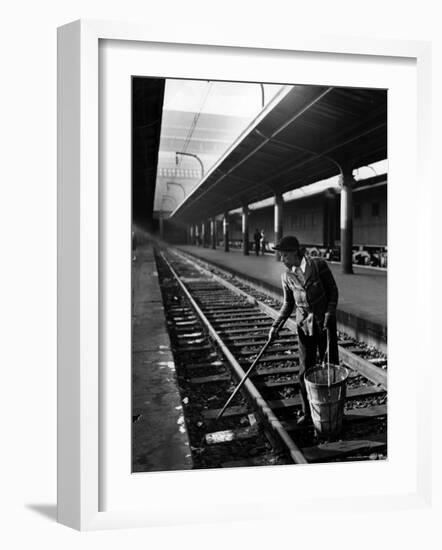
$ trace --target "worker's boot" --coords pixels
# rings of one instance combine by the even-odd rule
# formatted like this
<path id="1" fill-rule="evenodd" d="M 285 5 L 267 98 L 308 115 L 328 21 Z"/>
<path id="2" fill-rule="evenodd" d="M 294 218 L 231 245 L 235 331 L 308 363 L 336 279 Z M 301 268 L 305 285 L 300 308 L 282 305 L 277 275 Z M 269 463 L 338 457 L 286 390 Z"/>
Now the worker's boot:
<path id="1" fill-rule="evenodd" d="M 301 427 L 306 426 L 312 424 L 312 419 L 310 405 L 307 399 L 305 399 L 302 410 L 297 420 L 297 425 Z"/>
<path id="2" fill-rule="evenodd" d="M 312 418 L 310 412 L 306 413 L 302 413 L 301 416 L 298 417 L 297 421 L 297 425 L 301 427 L 310 425 L 311 423 L 312 425 Z"/>
<path id="3" fill-rule="evenodd" d="M 312 423 L 311 413 L 310 406 L 308 399 L 307 392 L 305 384 L 305 372 L 300 377 L 300 395 L 302 403 L 302 411 L 300 415 L 297 420 L 297 426 L 304 426 Z"/>

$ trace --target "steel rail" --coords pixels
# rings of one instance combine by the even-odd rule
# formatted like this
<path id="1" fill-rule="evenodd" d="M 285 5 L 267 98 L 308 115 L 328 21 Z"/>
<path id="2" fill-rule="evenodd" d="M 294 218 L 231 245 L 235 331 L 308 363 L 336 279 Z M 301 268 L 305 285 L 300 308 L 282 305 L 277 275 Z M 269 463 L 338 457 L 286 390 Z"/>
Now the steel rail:
<path id="1" fill-rule="evenodd" d="M 375 384 L 387 391 L 388 387 L 387 376 L 386 372 L 377 367 L 365 359 L 347 350 L 342 346 L 338 346 L 339 354 L 343 359 L 345 364 L 356 370 L 362 375 Z M 200 264 L 197 266 L 209 276 L 235 293 L 242 296 L 250 303 L 255 305 L 262 311 L 275 320 L 278 316 L 279 312 L 274 308 L 260 301 L 221 277 L 210 271 Z M 173 249 L 174 253 L 178 256 L 190 262 L 199 261 L 199 258 L 177 249 Z M 296 332 L 296 322 L 289 318 L 285 323 L 284 326 L 294 332 Z M 253 284 L 236 276 L 239 281 L 253 288 Z M 203 261 L 207 265 L 211 265 L 207 262 Z M 230 274 L 227 270 L 225 273 Z M 259 291 L 265 293 L 261 289 Z"/>
<path id="2" fill-rule="evenodd" d="M 297 464 L 304 464 L 308 463 L 299 447 L 297 446 L 267 403 L 255 386 L 250 380 L 246 380 L 244 387 L 249 397 L 256 408 L 258 414 L 265 424 L 285 447 L 291 460 Z M 236 377 L 240 380 L 244 377 L 245 373 L 241 366 L 230 351 L 194 299 L 188 289 L 165 256 L 161 251 L 161 256 L 188 299 L 191 305 L 213 338 L 220 348 L 223 354 L 232 367 Z"/>

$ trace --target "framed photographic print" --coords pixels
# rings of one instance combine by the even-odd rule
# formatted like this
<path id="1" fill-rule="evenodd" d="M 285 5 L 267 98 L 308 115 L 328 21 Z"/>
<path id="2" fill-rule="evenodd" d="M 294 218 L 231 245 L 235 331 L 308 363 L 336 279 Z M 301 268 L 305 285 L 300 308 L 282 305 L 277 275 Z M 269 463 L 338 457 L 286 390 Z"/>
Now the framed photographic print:
<path id="1" fill-rule="evenodd" d="M 429 45 L 424 43 L 337 38 L 331 39 L 281 38 L 280 42 L 203 43 L 185 36 L 159 36 L 142 26 L 81 20 L 59 28 L 58 130 L 59 232 L 59 386 L 59 521 L 80 530 L 271 517 L 326 511 L 338 503 L 363 509 L 426 505 L 432 476 L 426 463 L 429 435 L 424 426 L 430 403 L 422 398 L 428 370 L 417 380 L 413 374 L 430 319 L 421 312 L 430 305 L 426 249 L 418 244 L 431 241 L 425 213 L 431 185 L 427 160 Z M 422 321 L 423 339 L 404 339 L 410 317 Z M 409 251 L 416 250 L 416 266 L 405 282 L 399 275 Z M 419 298 L 406 301 L 407 317 L 403 315 L 404 294 L 412 285 Z M 416 213 L 414 232 L 408 231 L 411 211 Z"/>

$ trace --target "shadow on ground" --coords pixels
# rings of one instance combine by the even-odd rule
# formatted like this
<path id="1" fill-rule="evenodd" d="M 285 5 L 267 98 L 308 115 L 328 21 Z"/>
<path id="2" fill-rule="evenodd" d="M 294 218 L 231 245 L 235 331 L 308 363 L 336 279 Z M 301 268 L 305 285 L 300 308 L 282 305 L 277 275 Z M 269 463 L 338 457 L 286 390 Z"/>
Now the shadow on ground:
<path id="1" fill-rule="evenodd" d="M 26 508 L 35 512 L 55 522 L 57 518 L 57 506 L 54 504 L 26 504 Z"/>

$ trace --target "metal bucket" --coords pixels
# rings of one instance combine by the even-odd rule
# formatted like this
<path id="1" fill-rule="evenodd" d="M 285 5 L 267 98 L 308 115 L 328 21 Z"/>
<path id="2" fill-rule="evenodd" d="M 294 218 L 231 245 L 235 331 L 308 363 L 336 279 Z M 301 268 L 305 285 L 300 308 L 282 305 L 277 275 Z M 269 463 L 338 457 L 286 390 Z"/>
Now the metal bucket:
<path id="1" fill-rule="evenodd" d="M 345 367 L 332 365 L 315 367 L 305 374 L 305 384 L 310 405 L 313 424 L 318 435 L 330 438 L 335 437 L 340 433 L 342 426 L 345 398 L 346 400 L 346 383 L 348 376 L 348 371 Z"/>

